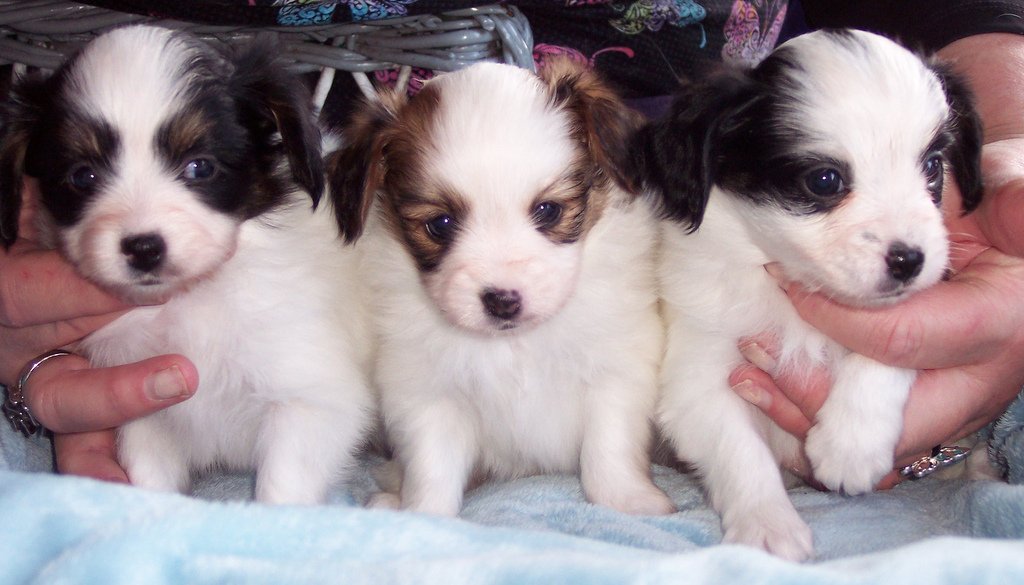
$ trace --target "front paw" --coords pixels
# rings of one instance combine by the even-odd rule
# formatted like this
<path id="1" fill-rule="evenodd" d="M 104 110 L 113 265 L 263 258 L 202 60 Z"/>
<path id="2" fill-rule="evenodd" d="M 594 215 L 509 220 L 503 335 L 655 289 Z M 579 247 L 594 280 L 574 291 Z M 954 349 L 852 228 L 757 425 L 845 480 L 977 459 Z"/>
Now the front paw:
<path id="1" fill-rule="evenodd" d="M 805 445 L 805 451 L 814 471 L 814 478 L 830 490 L 852 495 L 867 493 L 873 490 L 883 477 L 893 469 L 894 451 L 895 446 L 879 440 L 875 437 L 858 437 L 854 430 L 846 428 L 836 429 L 819 423 L 809 431 Z"/>
<path id="2" fill-rule="evenodd" d="M 587 498 L 593 503 L 605 506 L 630 515 L 652 516 L 672 514 L 676 511 L 676 507 L 668 496 L 651 482 L 647 481 L 628 486 L 622 486 L 617 489 L 606 489 L 610 486 L 602 486 L 604 489 L 587 490 Z"/>
<path id="3" fill-rule="evenodd" d="M 796 562 L 807 560 L 813 556 L 813 535 L 811 530 L 792 507 L 765 506 L 736 515 L 735 519 L 728 521 L 723 520 L 725 532 L 723 542 L 741 544 L 764 550 L 778 557 Z"/>
<path id="4" fill-rule="evenodd" d="M 368 500 L 366 504 L 366 508 L 398 510 L 401 509 L 401 502 L 400 498 L 397 494 L 386 492 L 379 492 L 372 495 Z"/>
<path id="5" fill-rule="evenodd" d="M 145 489 L 154 491 L 183 493 L 188 491 L 190 476 L 188 469 L 183 466 L 168 462 L 161 462 L 145 457 L 131 457 L 124 466 L 131 485 Z"/>

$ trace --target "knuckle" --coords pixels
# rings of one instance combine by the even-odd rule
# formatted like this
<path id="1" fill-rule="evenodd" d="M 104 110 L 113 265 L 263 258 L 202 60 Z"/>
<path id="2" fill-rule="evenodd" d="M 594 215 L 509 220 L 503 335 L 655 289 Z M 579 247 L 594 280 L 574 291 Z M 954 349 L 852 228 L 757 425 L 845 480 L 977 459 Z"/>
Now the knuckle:
<path id="1" fill-rule="evenodd" d="M 22 327 L 26 325 L 24 313 L 19 302 L 20 297 L 17 292 L 16 288 L 15 278 L 2 278 L 0 281 L 0 325 L 5 327 L 16 328 Z"/>
<path id="2" fill-rule="evenodd" d="M 65 411 L 63 393 L 55 391 L 50 385 L 40 381 L 34 380 L 25 388 L 25 399 L 29 409 L 35 419 L 48 429 L 55 432 L 65 432 L 69 430 L 63 415 Z"/>
<path id="3" fill-rule="evenodd" d="M 141 389 L 137 381 L 131 376 L 118 375 L 112 377 L 105 389 L 105 400 L 107 412 L 111 414 L 111 418 L 116 419 L 118 425 L 140 416 L 140 401 Z"/>
<path id="4" fill-rule="evenodd" d="M 912 366 L 919 355 L 923 345 L 925 328 L 923 323 L 917 319 L 903 318 L 898 318 L 893 322 L 887 325 L 884 334 L 878 337 L 884 341 L 881 345 L 879 354 L 873 357 L 887 363 L 899 366 Z"/>

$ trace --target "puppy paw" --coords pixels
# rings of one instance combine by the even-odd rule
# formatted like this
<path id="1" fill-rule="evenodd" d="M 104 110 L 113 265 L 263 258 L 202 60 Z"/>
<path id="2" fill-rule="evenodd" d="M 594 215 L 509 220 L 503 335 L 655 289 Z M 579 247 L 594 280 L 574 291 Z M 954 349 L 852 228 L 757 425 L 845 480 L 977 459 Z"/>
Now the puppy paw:
<path id="1" fill-rule="evenodd" d="M 366 503 L 366 508 L 385 509 L 397 510 L 401 508 L 401 498 L 396 494 L 385 492 L 379 492 L 372 495 Z"/>
<path id="2" fill-rule="evenodd" d="M 884 442 L 857 436 L 857 432 L 846 429 L 836 429 L 818 424 L 809 431 L 805 445 L 805 452 L 812 465 L 815 478 L 830 490 L 852 495 L 858 495 L 872 491 L 882 478 L 893 469 L 893 446 Z"/>
<path id="3" fill-rule="evenodd" d="M 261 503 L 273 505 L 303 505 L 308 506 L 320 504 L 326 499 L 326 486 L 319 482 L 308 481 L 304 482 L 283 481 L 279 478 L 270 477 L 266 474 L 258 472 L 255 489 L 255 500 Z"/>
<path id="4" fill-rule="evenodd" d="M 124 464 L 131 485 L 152 491 L 173 492 L 188 492 L 190 475 L 188 469 L 183 465 L 179 465 L 172 461 L 161 462 L 149 457 L 130 457 Z"/>
<path id="5" fill-rule="evenodd" d="M 736 519 L 725 526 L 724 542 L 745 545 L 761 549 L 781 558 L 796 562 L 805 561 L 814 555 L 812 531 L 794 510 L 763 509 L 743 514 L 738 514 Z"/>
<path id="6" fill-rule="evenodd" d="M 606 506 L 621 512 L 632 515 L 652 516 L 672 514 L 676 511 L 676 507 L 669 497 L 652 483 L 645 482 L 626 489 L 621 489 L 614 492 L 610 490 L 592 494 L 588 494 L 588 499 L 593 503 Z"/>

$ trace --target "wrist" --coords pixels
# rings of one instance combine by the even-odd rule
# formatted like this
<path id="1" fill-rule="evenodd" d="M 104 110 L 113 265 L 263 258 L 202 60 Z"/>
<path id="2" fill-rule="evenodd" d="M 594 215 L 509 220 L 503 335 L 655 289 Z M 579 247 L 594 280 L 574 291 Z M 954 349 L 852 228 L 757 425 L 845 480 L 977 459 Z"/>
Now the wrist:
<path id="1" fill-rule="evenodd" d="M 937 52 L 937 56 L 950 64 L 954 71 L 965 78 L 975 95 L 976 105 L 984 125 L 986 143 L 1022 135 L 1020 111 L 1024 110 L 1024 54 L 1024 36 L 1005 33 L 991 33 L 968 37 L 955 41 Z"/>

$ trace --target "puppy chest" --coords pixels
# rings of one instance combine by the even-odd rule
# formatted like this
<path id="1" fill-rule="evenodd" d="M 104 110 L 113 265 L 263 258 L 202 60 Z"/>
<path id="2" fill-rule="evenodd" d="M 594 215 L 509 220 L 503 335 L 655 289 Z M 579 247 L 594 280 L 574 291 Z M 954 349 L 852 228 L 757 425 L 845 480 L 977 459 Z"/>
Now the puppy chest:
<path id="1" fill-rule="evenodd" d="M 543 471 L 562 470 L 567 471 L 576 469 L 583 424 L 583 390 L 578 380 L 560 379 L 557 375 L 549 378 L 533 375 L 510 376 L 504 379 L 482 384 L 473 389 L 481 458 L 481 464 L 491 472 L 500 475 L 518 475 Z"/>

